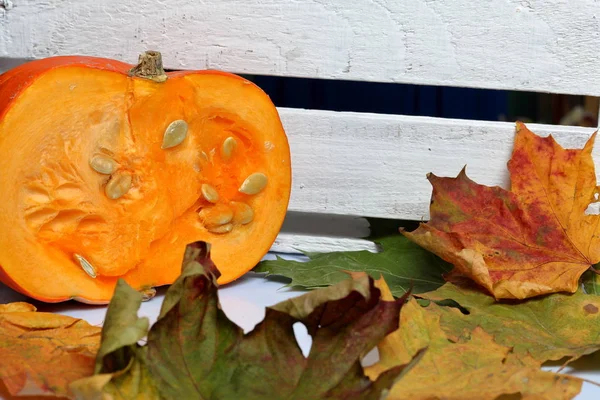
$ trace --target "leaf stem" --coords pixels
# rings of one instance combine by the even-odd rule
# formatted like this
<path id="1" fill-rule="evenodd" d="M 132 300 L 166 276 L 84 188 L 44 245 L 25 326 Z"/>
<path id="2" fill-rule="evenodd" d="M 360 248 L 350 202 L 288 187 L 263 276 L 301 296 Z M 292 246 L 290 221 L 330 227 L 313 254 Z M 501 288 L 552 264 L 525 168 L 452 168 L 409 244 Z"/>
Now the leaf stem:
<path id="1" fill-rule="evenodd" d="M 596 269 L 592 266 L 590 266 L 589 270 L 594 273 L 598 275 L 600 275 L 600 271 Z"/>

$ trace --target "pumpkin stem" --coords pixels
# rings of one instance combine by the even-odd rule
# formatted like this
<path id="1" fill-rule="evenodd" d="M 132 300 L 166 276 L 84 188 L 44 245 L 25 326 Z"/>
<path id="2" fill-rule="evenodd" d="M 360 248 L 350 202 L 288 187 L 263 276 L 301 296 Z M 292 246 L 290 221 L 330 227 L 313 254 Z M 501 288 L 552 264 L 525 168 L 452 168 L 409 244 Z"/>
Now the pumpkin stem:
<path id="1" fill-rule="evenodd" d="M 147 51 L 139 56 L 138 64 L 129 71 L 129 75 L 151 80 L 160 83 L 164 82 L 168 79 L 163 67 L 161 52 L 155 51 Z"/>

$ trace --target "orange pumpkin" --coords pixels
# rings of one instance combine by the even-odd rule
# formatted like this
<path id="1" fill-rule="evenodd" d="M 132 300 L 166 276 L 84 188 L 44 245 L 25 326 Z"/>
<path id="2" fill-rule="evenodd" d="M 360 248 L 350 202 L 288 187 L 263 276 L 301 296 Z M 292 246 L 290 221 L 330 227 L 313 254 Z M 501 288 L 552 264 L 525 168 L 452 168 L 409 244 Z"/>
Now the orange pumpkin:
<path id="1" fill-rule="evenodd" d="M 235 75 L 213 71 L 183 71 L 164 73 L 159 52 L 147 52 L 136 67 L 113 60 L 88 57 L 55 57 L 27 63 L 0 76 L 0 270 L 0 280 L 16 290 L 42 301 L 55 302 L 73 299 L 91 303 L 107 303 L 118 279 L 122 278 L 141 291 L 173 282 L 179 273 L 186 244 L 202 240 L 212 244 L 212 256 L 222 275 L 218 283 L 225 284 L 248 272 L 269 250 L 283 222 L 290 194 L 291 176 L 289 146 L 276 109 L 266 94 L 249 81 Z"/>

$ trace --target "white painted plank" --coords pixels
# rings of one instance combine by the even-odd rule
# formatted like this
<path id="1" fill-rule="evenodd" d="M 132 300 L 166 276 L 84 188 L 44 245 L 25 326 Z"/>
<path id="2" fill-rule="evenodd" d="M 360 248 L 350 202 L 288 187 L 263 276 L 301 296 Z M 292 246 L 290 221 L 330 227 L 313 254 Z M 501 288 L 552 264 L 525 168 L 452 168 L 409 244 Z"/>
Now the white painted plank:
<path id="1" fill-rule="evenodd" d="M 466 164 L 468 176 L 481 184 L 507 186 L 508 176 L 506 165 L 512 153 L 515 127 L 513 123 L 457 120 L 421 117 L 292 109 L 280 109 L 280 114 L 289 137 L 292 157 L 293 183 L 290 210 L 295 211 L 415 220 L 427 219 L 431 190 L 425 174 L 432 172 L 439 176 L 456 176 Z M 541 135 L 553 134 L 561 145 L 573 148 L 582 147 L 594 130 L 589 128 L 529 124 L 529 128 Z M 595 161 L 600 160 L 600 144 L 594 152 Z"/>
<path id="2" fill-rule="evenodd" d="M 332 237 L 312 235 L 299 235 L 287 233 L 280 233 L 271 248 L 271 252 L 291 254 L 295 254 L 309 252 L 318 252 L 316 253 L 339 251 L 355 251 L 364 250 L 373 252 L 377 252 L 378 248 L 374 243 L 367 240 L 354 238 Z"/>
<path id="3" fill-rule="evenodd" d="M 167 1 L 145 0 L 54 0 L 13 0 L 10 7 L 0 7 L 0 57 L 35 58 L 68 54 L 84 54 L 108 57 L 134 62 L 138 53 L 149 48 L 161 50 L 169 67 L 188 69 L 210 68 L 245 73 L 358 80 L 542 91 L 577 94 L 600 95 L 600 69 L 596 58 L 600 44 L 600 8 L 596 0 L 465 0 L 443 1 L 409 0 L 175 0 Z"/>

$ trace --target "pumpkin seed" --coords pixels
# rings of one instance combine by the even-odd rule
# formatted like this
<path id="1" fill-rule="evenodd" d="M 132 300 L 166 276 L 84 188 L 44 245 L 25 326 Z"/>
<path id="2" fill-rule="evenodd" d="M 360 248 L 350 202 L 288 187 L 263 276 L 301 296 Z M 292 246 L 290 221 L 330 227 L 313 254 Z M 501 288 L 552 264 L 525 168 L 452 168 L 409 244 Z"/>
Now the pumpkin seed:
<path id="1" fill-rule="evenodd" d="M 117 167 L 117 162 L 113 159 L 105 155 L 96 155 L 90 159 L 89 164 L 95 171 L 101 174 L 109 175 L 115 172 Z"/>
<path id="2" fill-rule="evenodd" d="M 210 221 L 215 225 L 223 225 L 229 223 L 233 218 L 233 213 L 234 212 L 231 211 L 224 213 L 217 216 L 215 218 L 213 221 Z"/>
<path id="3" fill-rule="evenodd" d="M 199 215 L 204 221 L 206 225 L 211 226 L 218 226 L 223 225 L 229 223 L 233 219 L 234 213 L 232 209 L 229 206 L 221 204 L 217 204 L 211 207 L 202 209 L 199 213 Z"/>
<path id="4" fill-rule="evenodd" d="M 163 142 L 161 148 L 165 149 L 174 147 L 182 143 L 185 138 L 186 138 L 188 130 L 188 125 L 186 121 L 182 120 L 176 120 L 169 125 L 165 131 L 163 138 Z"/>
<path id="5" fill-rule="evenodd" d="M 200 151 L 199 156 L 199 160 L 196 160 L 193 165 L 193 169 L 197 172 L 201 172 L 203 168 L 203 164 L 207 163 L 209 161 L 207 155 L 204 151 Z"/>
<path id="6" fill-rule="evenodd" d="M 203 196 L 208 202 L 215 203 L 219 200 L 219 195 L 216 189 L 212 186 L 208 184 L 202 184 L 201 189 L 202 194 Z"/>
<path id="7" fill-rule="evenodd" d="M 268 180 L 267 176 L 262 173 L 254 173 L 249 176 L 246 179 L 239 188 L 239 192 L 250 195 L 254 195 L 257 194 L 263 190 L 267 184 Z"/>
<path id="8" fill-rule="evenodd" d="M 227 137 L 223 143 L 222 146 L 221 151 L 221 155 L 224 160 L 229 160 L 237 146 L 237 140 L 233 137 Z"/>
<path id="9" fill-rule="evenodd" d="M 230 223 L 222 225 L 213 227 L 208 227 L 208 231 L 212 233 L 222 234 L 231 232 L 233 228 L 233 224 Z"/>
<path id="10" fill-rule="evenodd" d="M 121 174 L 113 175 L 106 185 L 105 188 L 105 193 L 107 197 L 113 200 L 117 199 L 121 197 L 129 191 L 132 185 L 132 175 L 123 173 Z"/>
<path id="11" fill-rule="evenodd" d="M 142 300 L 143 302 L 148 301 L 155 297 L 155 296 L 157 292 L 155 288 L 144 288 L 146 289 L 142 289 L 139 291 L 142 296 Z"/>
<path id="12" fill-rule="evenodd" d="M 74 254 L 74 258 L 78 261 L 82 269 L 92 278 L 96 278 L 97 274 L 96 275 L 96 270 L 90 262 L 88 261 L 82 256 L 78 254 Z"/>
<path id="13" fill-rule="evenodd" d="M 235 208 L 234 215 L 234 221 L 240 224 L 244 225 L 249 223 L 253 221 L 254 214 L 253 210 L 250 205 L 240 202 L 232 202 L 232 206 Z"/>

